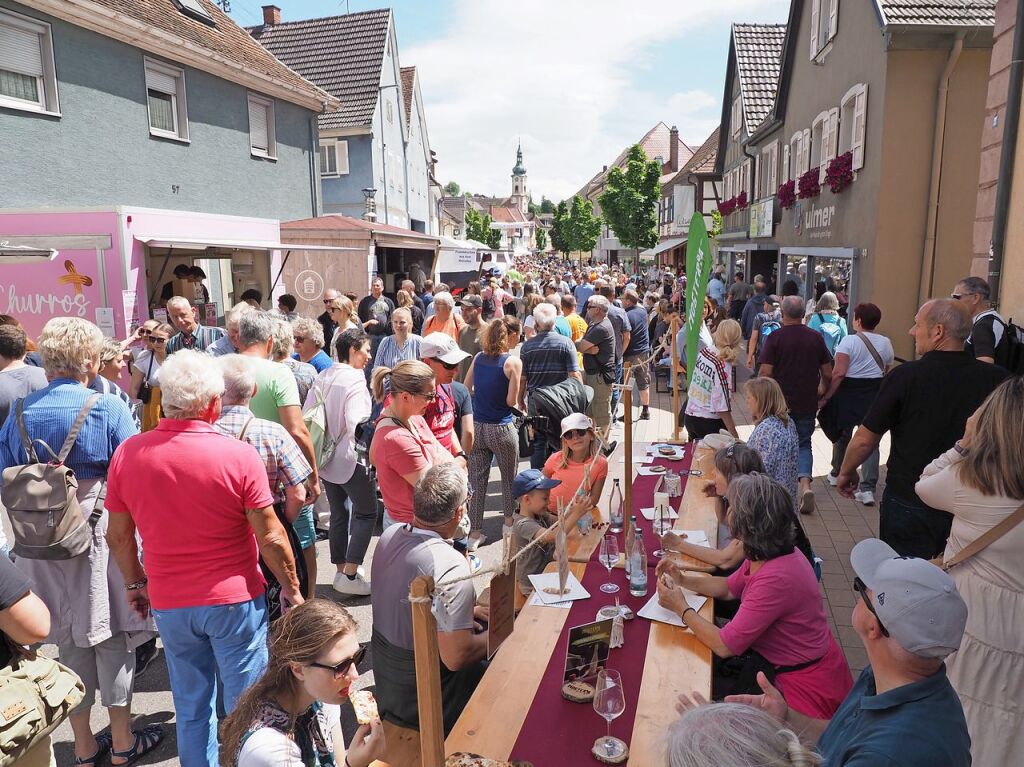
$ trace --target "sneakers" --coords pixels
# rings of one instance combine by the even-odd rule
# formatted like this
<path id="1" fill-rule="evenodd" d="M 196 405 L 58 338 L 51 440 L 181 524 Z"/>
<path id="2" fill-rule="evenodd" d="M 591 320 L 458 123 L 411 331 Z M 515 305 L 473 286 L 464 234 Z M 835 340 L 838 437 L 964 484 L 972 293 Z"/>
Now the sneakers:
<path id="1" fill-rule="evenodd" d="M 643 406 L 640 415 L 639 420 L 650 420 L 650 413 L 649 406 Z"/>
<path id="2" fill-rule="evenodd" d="M 467 552 L 474 552 L 488 539 L 481 533 L 476 536 L 470 535 L 467 540 Z"/>
<path id="3" fill-rule="evenodd" d="M 340 572 L 335 575 L 333 582 L 333 587 L 335 591 L 341 594 L 352 596 L 368 596 L 371 592 L 371 584 L 365 578 L 362 573 L 357 572 L 356 576 L 350 577 Z"/>
<path id="4" fill-rule="evenodd" d="M 799 510 L 801 514 L 810 514 L 814 512 L 816 507 L 815 498 L 813 491 L 805 491 L 801 497 Z"/>
<path id="5" fill-rule="evenodd" d="M 481 570 L 482 566 L 482 562 L 480 558 L 475 554 L 467 554 L 467 559 L 469 563 L 471 573 L 476 573 Z"/>
<path id="6" fill-rule="evenodd" d="M 857 491 L 854 496 L 858 502 L 866 506 L 874 506 L 876 502 L 874 495 L 872 491 Z"/>
<path id="7" fill-rule="evenodd" d="M 836 487 L 838 483 L 838 475 L 830 473 L 827 477 L 828 484 L 833 487 Z"/>

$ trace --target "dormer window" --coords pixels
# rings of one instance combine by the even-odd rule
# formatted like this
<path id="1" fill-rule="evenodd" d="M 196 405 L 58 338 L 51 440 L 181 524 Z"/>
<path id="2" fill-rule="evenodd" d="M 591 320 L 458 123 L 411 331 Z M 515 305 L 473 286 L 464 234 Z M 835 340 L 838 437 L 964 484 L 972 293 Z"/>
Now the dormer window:
<path id="1" fill-rule="evenodd" d="M 174 4 L 183 15 L 211 26 L 215 26 L 215 22 L 213 18 L 203 5 L 200 0 L 171 0 Z"/>

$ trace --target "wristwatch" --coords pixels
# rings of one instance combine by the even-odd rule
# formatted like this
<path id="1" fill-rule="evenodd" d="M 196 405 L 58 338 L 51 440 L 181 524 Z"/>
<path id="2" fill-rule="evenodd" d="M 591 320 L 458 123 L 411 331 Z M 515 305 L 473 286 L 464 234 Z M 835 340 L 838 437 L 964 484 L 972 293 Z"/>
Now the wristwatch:
<path id="1" fill-rule="evenodd" d="M 954 443 L 953 448 L 959 455 L 964 456 L 968 454 L 968 449 L 961 446 L 960 441 L 958 440 Z"/>
<path id="2" fill-rule="evenodd" d="M 464 450 L 455 454 L 455 457 L 467 458 L 467 454 Z"/>

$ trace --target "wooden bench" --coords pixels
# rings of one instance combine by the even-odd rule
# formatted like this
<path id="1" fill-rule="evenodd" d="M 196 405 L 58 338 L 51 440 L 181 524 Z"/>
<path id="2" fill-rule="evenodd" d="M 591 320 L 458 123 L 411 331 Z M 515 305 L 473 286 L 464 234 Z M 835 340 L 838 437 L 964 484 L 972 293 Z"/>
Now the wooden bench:
<path id="1" fill-rule="evenodd" d="M 418 731 L 406 728 L 384 721 L 383 728 L 386 741 L 386 751 L 383 759 L 372 762 L 370 767 L 418 767 L 422 764 L 420 750 L 420 735 Z"/>

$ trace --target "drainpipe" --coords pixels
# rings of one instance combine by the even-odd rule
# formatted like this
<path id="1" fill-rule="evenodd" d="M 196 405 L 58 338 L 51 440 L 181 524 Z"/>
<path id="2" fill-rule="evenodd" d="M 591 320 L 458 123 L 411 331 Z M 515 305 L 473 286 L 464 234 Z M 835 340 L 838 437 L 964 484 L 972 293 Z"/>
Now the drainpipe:
<path id="1" fill-rule="evenodd" d="M 963 49 L 964 32 L 958 32 L 952 46 L 938 87 L 929 194 L 918 306 L 924 303 L 931 298 L 934 280 L 937 223 L 942 162 L 948 95 L 949 81 Z"/>
<path id="2" fill-rule="evenodd" d="M 1021 92 L 1024 85 L 1024 65 L 1021 60 L 1024 55 L 1024 3 L 1018 3 L 1010 63 L 1008 99 L 1005 109 L 1003 133 L 993 224 L 989 273 L 990 294 L 994 303 L 998 306 L 1002 266 L 1014 172 L 1017 141 L 1020 118 Z"/>

